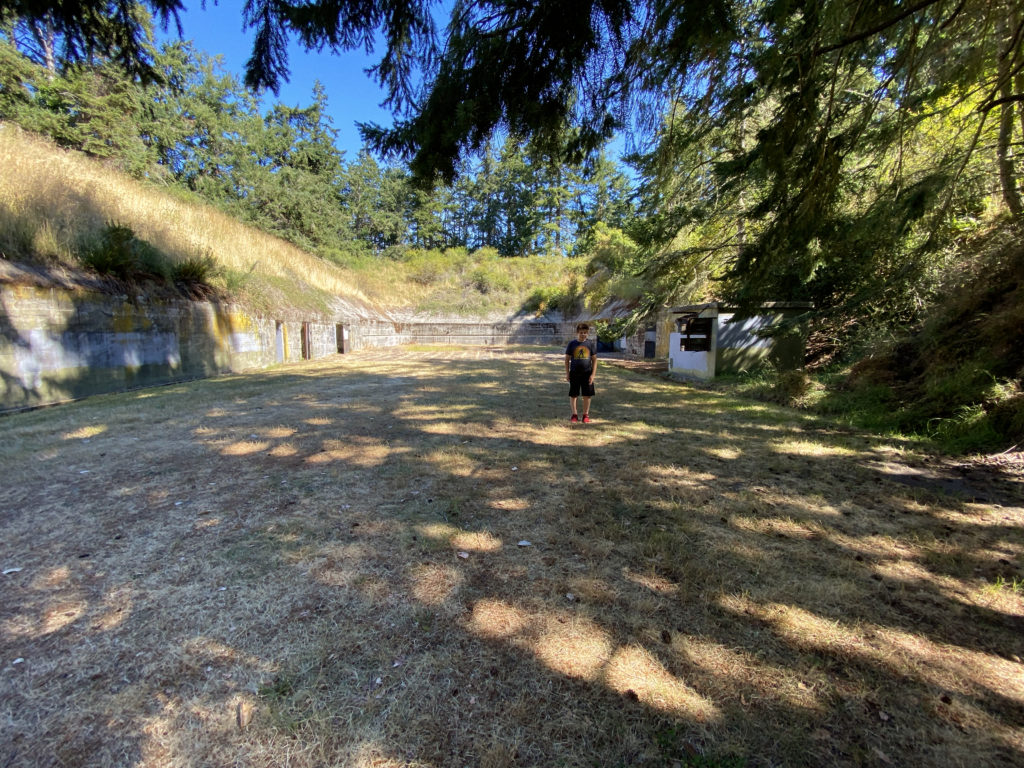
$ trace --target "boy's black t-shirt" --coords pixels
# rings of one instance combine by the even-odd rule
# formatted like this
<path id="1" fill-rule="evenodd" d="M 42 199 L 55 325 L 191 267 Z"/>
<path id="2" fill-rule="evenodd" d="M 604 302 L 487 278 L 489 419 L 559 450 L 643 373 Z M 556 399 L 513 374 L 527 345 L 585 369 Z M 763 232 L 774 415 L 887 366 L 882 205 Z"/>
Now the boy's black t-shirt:
<path id="1" fill-rule="evenodd" d="M 594 342 L 590 340 L 582 342 L 576 339 L 570 341 L 566 349 L 566 354 L 571 358 L 570 367 L 571 372 L 590 372 L 592 368 L 592 362 L 596 355 L 596 346 Z"/>

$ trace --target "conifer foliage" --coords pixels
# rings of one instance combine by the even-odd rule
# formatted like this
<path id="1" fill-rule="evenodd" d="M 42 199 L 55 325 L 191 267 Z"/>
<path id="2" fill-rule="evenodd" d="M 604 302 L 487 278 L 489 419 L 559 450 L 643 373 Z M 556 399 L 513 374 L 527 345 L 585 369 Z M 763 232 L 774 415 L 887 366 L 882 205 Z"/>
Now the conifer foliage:
<path id="1" fill-rule="evenodd" d="M 908 323 L 929 300 L 964 234 L 996 207 L 1017 226 L 1022 216 L 1020 156 L 1024 140 L 1024 15 L 1014 0 L 886 0 L 856 4 L 841 0 L 577 0 L 455 0 L 445 25 L 427 0 L 251 0 L 243 15 L 255 38 L 245 80 L 251 87 L 276 87 L 286 75 L 289 37 L 313 49 L 368 47 L 379 40 L 381 60 L 374 72 L 397 115 L 394 127 L 363 126 L 370 149 L 406 160 L 411 177 L 382 176 L 380 193 L 406 212 L 404 229 L 374 216 L 359 176 L 376 172 L 360 157 L 346 180 L 331 157 L 313 167 L 298 159 L 267 169 L 265 147 L 306 130 L 299 123 L 323 118 L 276 113 L 261 121 L 259 137 L 237 132 L 249 155 L 216 160 L 225 133 L 169 151 L 220 166 L 188 183 L 226 185 L 224 195 L 252 203 L 262 182 L 300 179 L 281 188 L 306 191 L 301 206 L 256 205 L 265 221 L 298 220 L 297 237 L 314 242 L 327 225 L 311 198 L 329 187 L 352 207 L 344 225 L 379 251 L 401 243 L 478 242 L 512 254 L 537 245 L 568 252 L 563 237 L 574 225 L 575 169 L 599 167 L 583 161 L 615 131 L 631 132 L 643 186 L 642 218 L 629 226 L 642 251 L 649 306 L 698 292 L 714 292 L 750 308 L 766 300 L 808 300 L 836 327 L 884 315 Z M 98 52 L 160 71 L 155 55 L 142 45 L 145 14 L 105 0 L 76 0 L 77 16 L 52 3 L 0 0 L 7 19 L 21 24 L 23 41 L 44 40 L 54 29 L 73 63 Z M 0 82 L 0 101 L 15 111 L 47 91 L 44 85 L 19 90 L 17 73 Z M 164 23 L 175 18 L 176 0 L 153 0 L 147 4 Z M 96 47 L 83 42 L 100 20 L 120 32 L 96 33 Z M 226 108 L 209 99 L 196 124 Z M 246 98 L 235 83 L 227 110 L 243 106 Z M 500 144 L 507 135 L 523 148 L 510 154 Z M 464 200 L 476 194 L 480 204 L 469 217 Z M 495 184 L 526 180 L 495 195 Z M 438 179 L 451 184 L 442 194 L 430 189 Z M 533 205 L 545 212 L 539 223 L 528 214 Z M 472 185 L 461 178 L 474 165 Z"/>

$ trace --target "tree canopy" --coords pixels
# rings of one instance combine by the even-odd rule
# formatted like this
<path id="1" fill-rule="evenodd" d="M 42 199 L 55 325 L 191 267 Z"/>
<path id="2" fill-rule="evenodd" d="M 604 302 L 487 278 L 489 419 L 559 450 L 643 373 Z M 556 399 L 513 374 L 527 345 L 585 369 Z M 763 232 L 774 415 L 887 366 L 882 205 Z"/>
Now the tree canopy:
<path id="1" fill-rule="evenodd" d="M 1021 218 L 1020 156 L 1024 140 L 1024 15 L 1013 0 L 887 0 L 853 3 L 843 0 L 532 0 L 456 0 L 442 25 L 430 0 L 248 0 L 243 15 L 255 38 L 245 80 L 249 86 L 274 88 L 288 74 L 287 41 L 294 36 L 310 49 L 382 48 L 375 74 L 397 116 L 393 127 L 362 126 L 371 148 L 404 159 L 422 189 L 439 180 L 453 183 L 470 159 L 485 153 L 496 135 L 528 139 L 532 157 L 577 166 L 615 131 L 632 133 L 644 186 L 641 216 L 632 231 L 643 252 L 652 305 L 709 278 L 721 279 L 719 291 L 749 307 L 764 300 L 809 299 L 822 311 L 853 315 L 885 311 L 906 319 L 941 265 L 942 253 L 995 197 L 1015 221 Z M 98 47 L 143 69 L 153 61 L 140 41 L 146 20 L 126 1 L 78 0 L 71 5 L 35 0 L 0 0 L 0 8 L 38 28 L 57 28 L 67 50 L 83 55 Z M 505 201 L 520 210 L 541 200 L 557 221 L 566 218 L 572 196 L 554 175 L 544 185 L 545 195 Z M 163 24 L 176 19 L 178 0 L 146 0 Z M 480 218 L 489 242 L 503 230 L 486 206 Z M 477 184 L 494 183 L 485 157 Z M 516 223 L 520 240 L 532 225 L 528 218 Z M 503 170 L 515 174 L 511 156 Z"/>

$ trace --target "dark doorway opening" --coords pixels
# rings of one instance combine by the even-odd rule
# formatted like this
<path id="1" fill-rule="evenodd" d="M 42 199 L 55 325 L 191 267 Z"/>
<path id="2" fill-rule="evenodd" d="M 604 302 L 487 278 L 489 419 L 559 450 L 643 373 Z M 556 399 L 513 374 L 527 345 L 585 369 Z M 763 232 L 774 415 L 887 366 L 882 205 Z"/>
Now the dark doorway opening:
<path id="1" fill-rule="evenodd" d="M 301 350 L 302 358 L 306 360 L 311 359 L 310 322 L 303 322 L 301 330 Z"/>

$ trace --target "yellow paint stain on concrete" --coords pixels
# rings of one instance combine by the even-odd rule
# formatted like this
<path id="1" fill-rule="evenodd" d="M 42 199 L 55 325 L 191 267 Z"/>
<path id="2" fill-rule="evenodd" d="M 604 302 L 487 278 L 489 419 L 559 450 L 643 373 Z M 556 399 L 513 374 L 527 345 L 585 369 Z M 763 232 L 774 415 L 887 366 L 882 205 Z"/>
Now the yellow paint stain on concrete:
<path id="1" fill-rule="evenodd" d="M 151 328 L 153 324 L 152 319 L 143 311 L 141 311 L 129 304 L 122 304 L 116 309 L 112 319 L 112 327 L 115 332 L 127 333 L 135 331 L 147 330 Z"/>
<path id="2" fill-rule="evenodd" d="M 254 331 L 258 330 L 252 318 L 245 314 L 237 311 L 233 311 L 228 314 L 228 322 L 232 332 L 243 331 Z"/>

